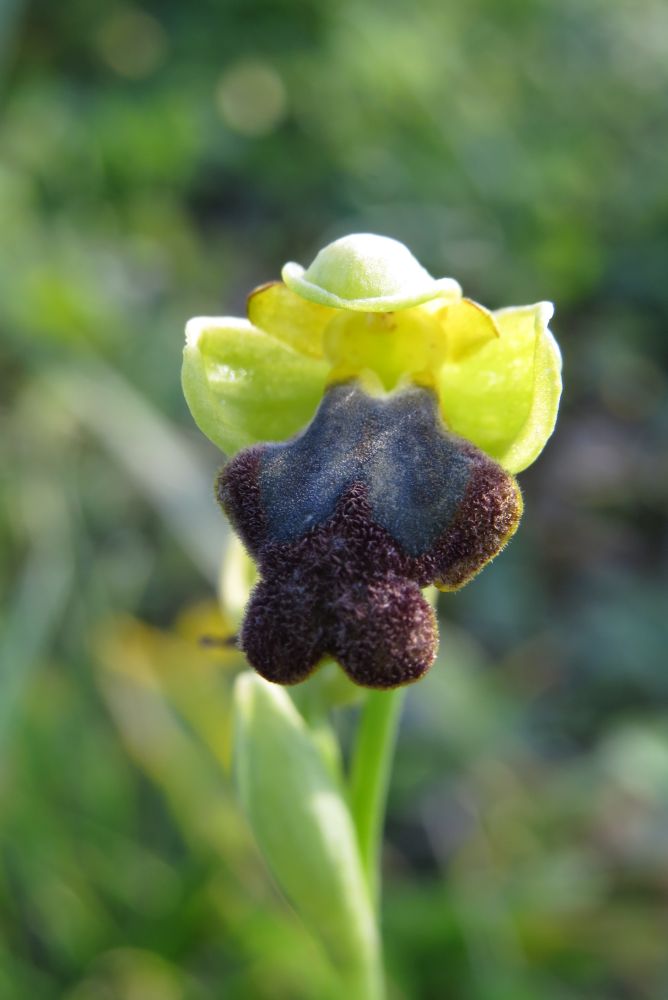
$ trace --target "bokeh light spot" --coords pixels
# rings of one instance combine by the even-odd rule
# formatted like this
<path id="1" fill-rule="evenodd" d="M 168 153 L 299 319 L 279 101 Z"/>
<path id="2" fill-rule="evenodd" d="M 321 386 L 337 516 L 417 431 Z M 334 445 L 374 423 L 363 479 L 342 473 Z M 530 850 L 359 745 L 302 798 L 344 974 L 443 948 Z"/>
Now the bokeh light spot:
<path id="1" fill-rule="evenodd" d="M 283 80 L 276 70 L 265 62 L 257 59 L 249 59 L 238 62 L 226 70 L 219 79 L 215 93 L 216 106 L 222 119 L 228 127 L 241 134 L 251 137 L 265 135 L 276 129 L 287 113 L 287 96 Z"/>
<path id="2" fill-rule="evenodd" d="M 150 75 L 158 69 L 166 57 L 168 42 L 166 33 L 159 21 L 141 9 L 128 6 L 117 10 L 101 25 L 96 38 L 99 53 L 108 66 L 121 76 L 133 79 L 141 79 Z"/>

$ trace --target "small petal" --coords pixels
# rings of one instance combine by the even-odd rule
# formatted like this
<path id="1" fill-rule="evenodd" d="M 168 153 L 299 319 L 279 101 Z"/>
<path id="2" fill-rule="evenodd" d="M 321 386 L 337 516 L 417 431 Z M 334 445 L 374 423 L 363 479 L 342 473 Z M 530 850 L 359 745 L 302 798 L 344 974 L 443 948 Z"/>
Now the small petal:
<path id="1" fill-rule="evenodd" d="M 446 361 L 438 375 L 442 411 L 449 427 L 494 458 L 509 472 L 516 473 L 530 465 L 541 452 L 555 425 L 561 388 L 561 359 L 558 347 L 547 325 L 553 313 L 553 304 L 544 302 L 537 305 L 500 310 L 492 314 L 501 336 L 489 340 L 456 361 Z"/>
<path id="2" fill-rule="evenodd" d="M 187 323 L 182 376 L 183 391 L 193 417 L 200 428 L 217 446 L 230 455 L 257 441 L 275 441 L 287 439 L 309 422 L 316 410 L 324 389 L 328 368 L 326 363 L 304 355 L 255 327 L 247 320 L 226 317 L 220 318 L 198 317 Z"/>
<path id="3" fill-rule="evenodd" d="M 470 299 L 464 298 L 451 304 L 442 305 L 435 314 L 441 325 L 445 342 L 446 360 L 454 363 L 460 361 L 488 341 L 500 337 L 500 332 L 492 312 Z"/>
<path id="4" fill-rule="evenodd" d="M 438 296 L 457 298 L 461 296 L 461 288 L 454 279 L 446 278 L 435 280 L 418 262 L 406 247 L 397 240 L 372 234 L 354 234 L 334 241 L 320 251 L 307 270 L 293 261 L 285 265 L 281 274 L 285 284 L 300 296 L 323 305 L 349 310 L 369 312 L 385 312 L 414 306 Z"/>
<path id="5" fill-rule="evenodd" d="M 322 336 L 325 326 L 336 313 L 334 309 L 309 301 L 298 295 L 281 282 L 273 282 L 256 288 L 248 297 L 248 318 L 252 324 L 303 354 L 317 358 L 323 358 Z"/>

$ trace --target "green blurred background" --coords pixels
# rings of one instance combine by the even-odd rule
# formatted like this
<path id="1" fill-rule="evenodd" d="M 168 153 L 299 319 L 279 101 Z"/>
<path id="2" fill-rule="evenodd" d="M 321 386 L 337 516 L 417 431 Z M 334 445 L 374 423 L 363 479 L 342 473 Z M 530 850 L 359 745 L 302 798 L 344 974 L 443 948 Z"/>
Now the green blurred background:
<path id="1" fill-rule="evenodd" d="M 527 507 L 522 529 L 507 552 L 459 595 L 441 598 L 442 658 L 407 700 L 391 797 L 385 864 L 384 926 L 393 1000 L 658 1000 L 668 996 L 668 610 L 666 598 L 668 231 L 668 9 L 662 0 L 426 0 L 415 7 L 390 0 L 203 0 L 199 3 L 5 0 L 0 5 L 0 456 L 0 998 L 53 1000 L 308 1000 L 319 996 L 324 972 L 318 951 L 270 883 L 232 799 L 227 769 L 229 688 L 239 660 L 199 648 L 197 636 L 227 627 L 212 607 L 225 528 L 210 487 L 222 457 L 197 433 L 179 393 L 182 326 L 191 314 L 242 313 L 246 291 L 345 232 L 369 230 L 403 239 L 433 273 L 457 276 L 468 294 L 493 308 L 551 298 L 558 304 L 554 330 L 564 349 L 566 393 L 556 436 L 522 481 Z"/>

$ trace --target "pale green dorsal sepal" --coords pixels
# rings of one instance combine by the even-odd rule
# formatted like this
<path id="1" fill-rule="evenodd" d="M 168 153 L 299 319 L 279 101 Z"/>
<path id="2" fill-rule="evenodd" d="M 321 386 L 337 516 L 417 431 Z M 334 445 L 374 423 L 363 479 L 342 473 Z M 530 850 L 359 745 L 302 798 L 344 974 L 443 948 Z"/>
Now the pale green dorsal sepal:
<path id="1" fill-rule="evenodd" d="M 373 234 L 363 233 L 344 237 L 331 243 L 321 250 L 307 270 L 295 262 L 288 262 L 281 272 L 286 286 L 302 297 L 319 304 L 342 309 L 370 312 L 386 312 L 411 307 L 438 297 L 457 298 L 461 297 L 461 286 L 452 278 L 434 279 L 419 263 L 406 247 L 397 240 Z"/>

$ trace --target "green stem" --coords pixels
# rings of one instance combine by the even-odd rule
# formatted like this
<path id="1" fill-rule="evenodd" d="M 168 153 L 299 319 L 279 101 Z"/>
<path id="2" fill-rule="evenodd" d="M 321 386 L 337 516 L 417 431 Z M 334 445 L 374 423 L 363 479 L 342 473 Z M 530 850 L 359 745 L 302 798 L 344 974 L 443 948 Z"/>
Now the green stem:
<path id="1" fill-rule="evenodd" d="M 380 893 L 380 853 L 388 788 L 400 712 L 403 701 L 404 689 L 396 689 L 388 691 L 371 691 L 367 696 L 360 720 L 351 771 L 351 809 L 357 832 L 362 862 L 373 904 L 377 907 Z"/>

